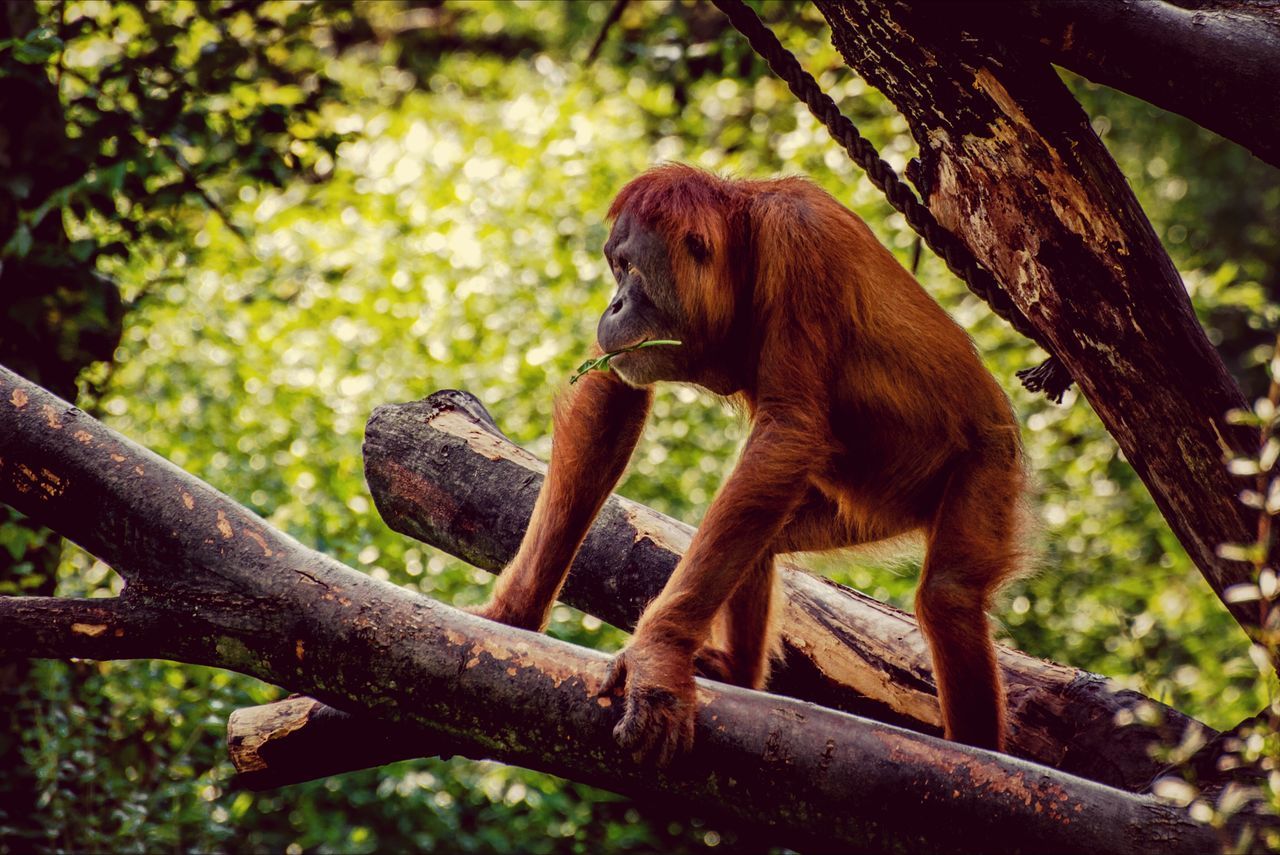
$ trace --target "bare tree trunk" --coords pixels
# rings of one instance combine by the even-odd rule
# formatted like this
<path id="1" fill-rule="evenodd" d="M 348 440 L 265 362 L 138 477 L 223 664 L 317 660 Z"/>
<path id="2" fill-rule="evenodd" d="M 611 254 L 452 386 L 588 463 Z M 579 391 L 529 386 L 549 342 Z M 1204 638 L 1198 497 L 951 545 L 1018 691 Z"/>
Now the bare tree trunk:
<path id="1" fill-rule="evenodd" d="M 1223 453 L 1255 453 L 1257 433 L 1227 422 L 1228 411 L 1246 406 L 1242 395 L 1198 324 L 1183 284 L 1114 161 L 1093 132 L 1084 113 L 1048 64 L 958 30 L 951 22 L 901 0 L 817 0 L 831 26 L 834 42 L 848 63 L 888 97 L 904 115 L 920 148 L 919 188 L 938 221 L 961 236 L 1050 343 L 1145 484 L 1177 537 L 1232 614 L 1251 633 L 1260 621 L 1259 603 L 1227 602 L 1223 594 L 1232 584 L 1253 582 L 1252 566 L 1218 556 L 1219 545 L 1253 540 L 1256 518 L 1235 499 L 1244 483 L 1227 475 Z"/>
<path id="2" fill-rule="evenodd" d="M 524 765 L 636 796 L 728 818 L 792 846 L 853 851 L 1053 851 L 1130 852 L 1158 847 L 1169 852 L 1202 852 L 1216 845 L 1216 833 L 1171 805 L 1008 758 L 775 696 L 700 681 L 697 741 L 693 751 L 662 772 L 640 764 L 618 749 L 610 733 L 618 718 L 614 697 L 599 694 L 608 658 L 549 638 L 484 621 L 352 570 L 303 546 L 197 479 L 126 439 L 14 373 L 0 368 L 0 498 L 109 562 L 128 582 L 119 599 L 0 598 L 0 648 L 10 655 L 104 658 L 147 656 L 229 668 L 315 696 L 326 703 L 448 741 L 457 752 Z"/>

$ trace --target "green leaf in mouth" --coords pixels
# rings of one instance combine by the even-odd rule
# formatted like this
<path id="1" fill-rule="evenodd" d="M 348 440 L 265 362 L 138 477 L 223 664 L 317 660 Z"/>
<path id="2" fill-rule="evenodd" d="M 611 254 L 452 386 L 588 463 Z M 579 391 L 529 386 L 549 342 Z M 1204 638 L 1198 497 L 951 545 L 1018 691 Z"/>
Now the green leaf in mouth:
<path id="1" fill-rule="evenodd" d="M 610 361 L 618 355 L 651 346 L 679 346 L 683 342 L 675 340 L 647 340 L 603 355 L 586 361 L 580 365 L 575 373 L 570 379 L 571 384 L 575 383 L 589 372 L 595 370 L 608 371 Z"/>

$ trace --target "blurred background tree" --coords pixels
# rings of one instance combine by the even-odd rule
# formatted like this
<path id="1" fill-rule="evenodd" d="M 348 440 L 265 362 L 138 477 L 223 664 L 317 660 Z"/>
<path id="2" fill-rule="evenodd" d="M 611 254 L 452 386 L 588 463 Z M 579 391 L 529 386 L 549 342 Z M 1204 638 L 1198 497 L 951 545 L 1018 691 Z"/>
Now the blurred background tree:
<path id="1" fill-rule="evenodd" d="M 0 360 L 91 410 L 128 435 L 225 491 L 304 542 L 380 577 L 459 605 L 482 602 L 491 577 L 388 531 L 373 509 L 362 480 L 360 441 L 372 407 L 453 386 L 477 393 L 513 439 L 547 455 L 551 393 L 580 361 L 610 290 L 601 254 L 609 198 L 628 178 L 657 161 L 678 160 L 744 176 L 804 172 L 855 210 L 909 264 L 915 235 L 706 1 L 631 2 L 592 67 L 581 62 L 613 4 L 542 2 L 218 3 L 46 2 L 0 9 L 0 157 Z M 750 845 L 723 828 L 651 813 L 607 793 L 523 770 L 460 760 L 421 760 L 259 795 L 233 789 L 221 737 L 227 711 L 280 698 L 280 690 L 234 674 L 162 662 L 8 663 L 0 677 L 6 730 L 0 737 L 0 849 L 367 851 L 406 847 L 467 851 L 686 851 Z M 1026 651 L 1103 673 L 1224 728 L 1267 705 L 1275 688 L 1082 398 L 1059 408 L 1024 393 L 1012 374 L 1036 355 L 927 254 L 918 271 L 926 287 L 970 332 L 1017 407 L 1038 482 L 1044 571 L 1017 585 L 998 610 L 1003 639 Z M 1074 78 L 1069 81 L 1127 175 L 1180 270 L 1209 334 L 1251 398 L 1265 391 L 1280 292 L 1280 175 L 1236 146 L 1141 102 Z M 689 389 L 665 388 L 621 493 L 696 523 L 733 459 L 744 431 L 717 400 Z M 894 109 L 840 63 L 815 8 L 782 0 L 757 4 L 767 21 L 897 168 L 915 149 Z M 0 524 L 0 587 L 9 592 L 111 595 L 120 584 L 109 568 L 14 519 Z M 825 557 L 814 566 L 877 597 L 908 607 L 918 568 L 911 554 L 896 561 Z M 550 631 L 574 642 L 613 650 L 623 638 L 613 627 L 559 606 Z"/>

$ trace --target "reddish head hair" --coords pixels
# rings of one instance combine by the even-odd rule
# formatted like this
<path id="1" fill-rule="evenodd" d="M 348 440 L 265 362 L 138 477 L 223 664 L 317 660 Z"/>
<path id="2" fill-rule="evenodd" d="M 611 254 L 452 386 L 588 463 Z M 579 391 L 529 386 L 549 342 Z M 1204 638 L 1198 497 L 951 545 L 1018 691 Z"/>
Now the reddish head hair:
<path id="1" fill-rule="evenodd" d="M 747 257 L 745 203 L 740 183 L 731 182 L 694 167 L 678 164 L 668 164 L 650 169 L 624 186 L 612 204 L 608 216 L 612 221 L 625 214 L 656 230 L 666 241 L 679 298 L 690 320 L 715 340 L 726 335 L 734 318 L 737 294 L 745 277 L 740 269 Z"/>

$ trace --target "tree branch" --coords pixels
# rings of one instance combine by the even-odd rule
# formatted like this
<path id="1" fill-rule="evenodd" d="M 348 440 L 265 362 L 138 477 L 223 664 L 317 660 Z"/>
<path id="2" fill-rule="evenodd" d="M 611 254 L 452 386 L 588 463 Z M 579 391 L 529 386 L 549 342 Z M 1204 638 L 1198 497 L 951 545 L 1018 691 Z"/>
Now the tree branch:
<path id="1" fill-rule="evenodd" d="M 1242 395 L 1200 327 L 1182 282 L 1114 161 L 1090 128 L 1087 117 L 1047 63 L 1028 59 L 986 40 L 976 41 L 927 11 L 900 0 L 817 0 L 845 60 L 893 102 L 906 118 L 921 151 L 920 190 L 938 221 L 962 237 L 1053 347 L 1150 492 L 1171 528 L 1229 611 L 1253 635 L 1259 622 L 1258 603 L 1229 602 L 1223 593 L 1234 584 L 1253 582 L 1252 566 L 1218 556 L 1220 545 L 1253 541 L 1256 517 L 1235 499 L 1244 482 L 1227 474 L 1223 454 L 1256 452 L 1257 432 L 1228 422 L 1228 411 L 1246 406 Z"/>
<path id="2" fill-rule="evenodd" d="M 129 582 L 117 606 L 154 617 L 146 635 L 147 655 L 228 668 L 310 694 L 329 704 L 454 741 L 462 753 L 522 765 L 758 827 L 793 846 L 858 851 L 1071 850 L 1201 852 L 1216 846 L 1216 834 L 1173 806 L 1004 757 L 775 696 L 700 682 L 697 742 L 692 752 L 662 772 L 637 764 L 612 741 L 616 699 L 598 694 L 608 658 L 549 638 L 483 621 L 351 570 L 301 545 L 213 489 L 4 368 L 0 368 L 0 499 L 112 563 Z M 50 655 L 46 644 L 15 633 L 5 637 L 9 654 Z M 26 606 L 55 615 L 47 601 Z M 22 604 L 0 597 L 10 614 Z"/>
<path id="3" fill-rule="evenodd" d="M 1280 87 L 1275 85 L 1275 69 L 1280 68 L 1280 20 L 1274 8 L 1252 8 L 1240 3 L 1199 2 L 1186 9 L 1174 3 L 1145 0 L 1021 0 L 1013 3 L 996 0 L 950 0 L 930 5 L 930 11 L 966 29 L 1004 42 L 1017 50 L 1068 69 L 1183 116 L 1239 144 L 1269 164 L 1280 167 L 1280 136 L 1276 132 L 1276 117 L 1280 115 Z"/>
<path id="4" fill-rule="evenodd" d="M 445 390 L 417 403 L 378 407 L 366 428 L 365 469 L 373 499 L 390 527 L 495 572 L 511 558 L 525 530 L 546 467 L 503 436 L 478 400 L 465 393 Z M 784 563 L 780 564 L 784 597 L 781 620 L 786 661 L 771 680 L 769 690 L 932 734 L 942 732 L 928 650 L 913 616 Z M 1189 728 L 1201 728 L 1207 741 L 1216 733 L 1190 718 L 1132 691 L 1118 690 L 1103 678 L 1002 648 L 1001 654 L 1011 710 L 1010 752 L 1039 763 L 1130 790 L 1141 790 L 1164 768 L 1153 756 L 1156 746 L 1175 747 Z M 646 603 L 656 596 L 692 538 L 692 528 L 623 498 L 612 497 L 606 504 L 575 561 L 561 597 L 564 601 L 620 627 L 631 628 Z M 367 723 L 353 722 L 342 739 L 352 745 L 377 734 Z M 1155 711 L 1162 725 L 1118 724 L 1117 719 L 1133 720 L 1140 705 Z M 283 739 L 305 740 L 305 729 L 295 729 Z M 274 780 L 287 780 L 288 771 L 277 766 Z M 303 768 L 294 780 L 305 780 Z"/>
<path id="5" fill-rule="evenodd" d="M 145 608 L 125 608 L 119 599 L 68 599 L 53 597 L 2 597 L 0 601 L 0 656 L 20 650 L 22 655 L 40 658 L 63 658 L 114 659 L 146 656 L 151 648 L 145 634 L 150 630 L 153 618 Z"/>
<path id="6" fill-rule="evenodd" d="M 428 733 L 364 716 L 353 716 L 308 697 L 294 697 L 279 702 L 234 710 L 227 722 L 228 754 L 237 770 L 236 784 L 255 790 L 265 790 L 414 757 L 449 756 L 469 750 L 466 741 L 450 738 L 439 732 Z"/>

